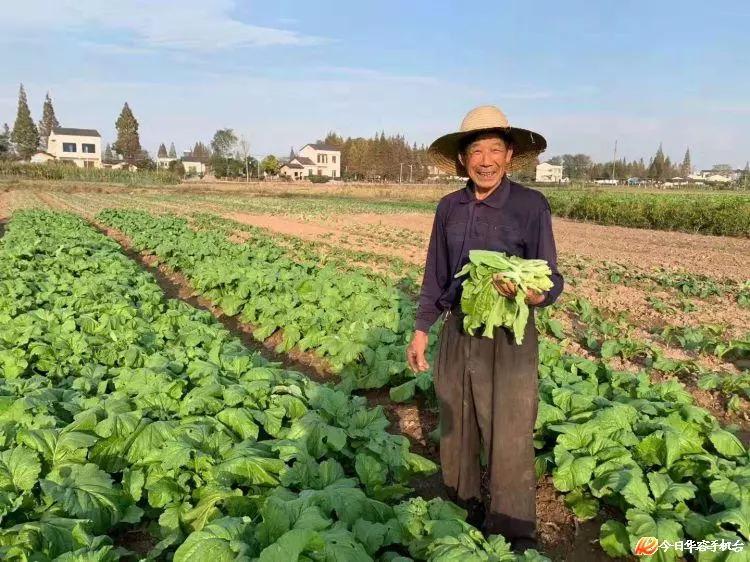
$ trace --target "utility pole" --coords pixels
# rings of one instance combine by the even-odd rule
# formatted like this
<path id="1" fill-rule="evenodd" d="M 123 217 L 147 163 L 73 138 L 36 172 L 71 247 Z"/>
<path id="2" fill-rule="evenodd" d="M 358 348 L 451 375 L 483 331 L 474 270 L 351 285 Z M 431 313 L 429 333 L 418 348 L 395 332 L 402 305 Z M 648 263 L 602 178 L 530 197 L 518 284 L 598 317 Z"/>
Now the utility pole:
<path id="1" fill-rule="evenodd" d="M 614 150 L 612 168 L 612 179 L 615 180 L 615 166 L 617 151 L 617 140 L 616 138 L 614 145 Z"/>
<path id="2" fill-rule="evenodd" d="M 412 183 L 413 181 L 413 164 L 409 164 L 410 175 L 409 176 L 409 183 Z"/>
<path id="3" fill-rule="evenodd" d="M 399 181 L 399 183 L 402 183 L 402 179 L 403 163 L 400 163 Z"/>

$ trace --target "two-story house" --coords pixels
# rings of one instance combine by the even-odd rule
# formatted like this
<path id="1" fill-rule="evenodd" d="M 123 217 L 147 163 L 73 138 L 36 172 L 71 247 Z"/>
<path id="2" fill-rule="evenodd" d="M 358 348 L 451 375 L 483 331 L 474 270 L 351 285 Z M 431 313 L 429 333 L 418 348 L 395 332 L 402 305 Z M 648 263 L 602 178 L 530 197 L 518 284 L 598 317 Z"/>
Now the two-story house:
<path id="1" fill-rule="evenodd" d="M 53 128 L 48 138 L 47 148 L 46 152 L 56 160 L 63 161 L 70 161 L 83 168 L 102 168 L 101 137 L 97 130 L 85 129 L 58 127 Z"/>
<path id="2" fill-rule="evenodd" d="M 289 160 L 282 165 L 280 169 L 280 174 L 288 176 L 294 179 L 303 179 L 314 175 L 323 176 L 327 176 L 333 178 L 340 178 L 341 174 L 341 154 L 339 150 L 334 147 L 318 143 L 307 144 L 299 151 L 297 155 L 291 156 Z"/>
<path id="3" fill-rule="evenodd" d="M 536 167 L 535 181 L 539 183 L 559 183 L 563 181 L 563 165 L 553 165 L 546 162 L 538 165 Z"/>

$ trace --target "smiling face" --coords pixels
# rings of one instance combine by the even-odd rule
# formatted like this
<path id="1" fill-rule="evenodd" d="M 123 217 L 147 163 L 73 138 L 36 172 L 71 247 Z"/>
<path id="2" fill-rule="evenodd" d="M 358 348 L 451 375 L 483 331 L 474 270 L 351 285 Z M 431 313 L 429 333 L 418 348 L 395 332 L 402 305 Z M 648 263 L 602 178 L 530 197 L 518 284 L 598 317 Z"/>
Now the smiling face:
<path id="1" fill-rule="evenodd" d="M 474 138 L 459 157 L 469 176 L 479 192 L 492 190 L 500 183 L 512 159 L 513 150 L 498 133 L 487 133 Z"/>

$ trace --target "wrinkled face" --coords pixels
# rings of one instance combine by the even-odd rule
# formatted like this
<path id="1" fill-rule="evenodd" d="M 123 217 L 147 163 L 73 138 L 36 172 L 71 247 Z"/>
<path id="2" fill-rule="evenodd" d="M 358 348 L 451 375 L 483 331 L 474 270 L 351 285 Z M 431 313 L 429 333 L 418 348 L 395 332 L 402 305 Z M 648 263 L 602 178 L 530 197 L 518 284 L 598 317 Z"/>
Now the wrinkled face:
<path id="1" fill-rule="evenodd" d="M 502 179 L 511 160 L 513 152 L 512 148 L 506 145 L 505 141 L 496 134 L 490 133 L 479 137 L 471 143 L 460 157 L 460 160 L 466 169 L 469 176 L 479 190 L 489 190 L 498 185 Z"/>

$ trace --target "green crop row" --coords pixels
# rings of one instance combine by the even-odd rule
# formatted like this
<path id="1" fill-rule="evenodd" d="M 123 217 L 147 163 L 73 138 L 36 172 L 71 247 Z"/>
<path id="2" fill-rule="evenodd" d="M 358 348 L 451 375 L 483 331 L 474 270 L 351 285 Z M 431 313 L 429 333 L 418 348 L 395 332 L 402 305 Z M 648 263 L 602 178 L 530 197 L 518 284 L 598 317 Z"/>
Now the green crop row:
<path id="1" fill-rule="evenodd" d="M 601 224 L 661 230 L 672 230 L 693 233 L 742 237 L 750 237 L 750 196 L 724 194 L 707 197 L 685 194 L 674 195 L 631 193 L 574 192 L 549 190 L 545 192 L 553 213 L 558 216 Z"/>
<path id="2" fill-rule="evenodd" d="M 73 165 L 51 163 L 41 164 L 33 164 L 0 160 L 0 177 L 39 180 L 58 180 L 92 182 L 115 183 L 131 185 L 167 185 L 178 184 L 180 180 L 176 174 L 166 171 L 138 171 L 132 172 L 125 170 L 118 170 L 99 168 L 83 168 Z"/>
<path id="3" fill-rule="evenodd" d="M 431 462 L 409 451 L 407 439 L 386 432 L 388 423 L 381 408 L 368 409 L 365 402 L 282 369 L 246 349 L 209 314 L 165 298 L 153 279 L 120 252 L 119 246 L 73 216 L 34 211 L 15 214 L 0 247 L 0 559 L 12 561 L 101 561 L 145 559 L 112 541 L 136 526 L 154 539 L 145 560 L 166 559 L 183 562 L 239 560 L 277 562 L 297 560 L 405 562 L 409 560 L 546 560 L 534 551 L 516 557 L 501 536 L 487 539 L 464 521 L 465 512 L 442 500 L 405 499 L 409 479 L 436 470 Z"/>
<path id="4" fill-rule="evenodd" d="M 169 215 L 153 216 L 141 211 L 106 210 L 97 215 L 97 219 L 129 236 L 137 249 L 151 252 L 174 269 L 185 274 L 195 289 L 212 300 L 229 316 L 239 315 L 241 319 L 254 327 L 253 336 L 262 342 L 278 331 L 283 335 L 276 351 L 285 353 L 294 347 L 302 351 L 310 350 L 327 361 L 332 371 L 340 375 L 342 388 L 347 390 L 407 384 L 399 396 L 405 400 L 413 395 L 417 382 L 411 375 L 403 357 L 413 331 L 416 306 L 411 296 L 384 278 L 355 271 L 342 271 L 331 265 L 320 266 L 317 253 L 298 250 L 292 255 L 269 236 L 257 232 L 244 244 L 229 242 L 221 229 L 195 230 L 189 227 L 186 220 Z M 428 372 L 418 380 L 423 391 L 432 387 Z"/>

